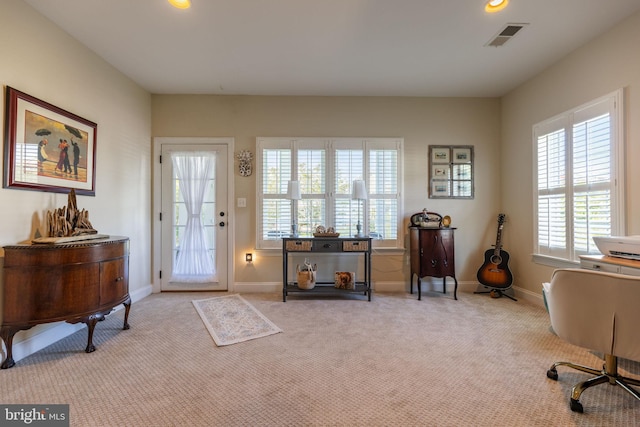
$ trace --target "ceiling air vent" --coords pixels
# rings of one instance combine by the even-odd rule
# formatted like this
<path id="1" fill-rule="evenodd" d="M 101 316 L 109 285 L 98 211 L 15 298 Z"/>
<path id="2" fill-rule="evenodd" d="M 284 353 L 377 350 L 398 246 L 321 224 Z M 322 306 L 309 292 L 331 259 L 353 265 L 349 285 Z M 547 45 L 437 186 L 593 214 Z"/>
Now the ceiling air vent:
<path id="1" fill-rule="evenodd" d="M 497 35 L 490 40 L 485 46 L 499 47 L 502 46 L 513 37 L 528 24 L 522 23 L 510 23 L 500 30 Z"/>

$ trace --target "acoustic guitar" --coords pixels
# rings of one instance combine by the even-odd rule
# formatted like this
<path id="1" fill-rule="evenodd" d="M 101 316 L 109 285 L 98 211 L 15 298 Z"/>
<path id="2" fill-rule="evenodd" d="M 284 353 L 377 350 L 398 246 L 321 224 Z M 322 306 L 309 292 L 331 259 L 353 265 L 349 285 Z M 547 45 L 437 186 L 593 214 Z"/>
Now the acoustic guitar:
<path id="1" fill-rule="evenodd" d="M 496 289 L 506 289 L 510 288 L 513 282 L 513 277 L 508 265 L 509 259 L 509 255 L 506 251 L 502 250 L 501 237 L 505 219 L 505 214 L 498 214 L 498 226 L 495 247 L 484 252 L 484 263 L 477 272 L 477 279 L 484 286 Z"/>

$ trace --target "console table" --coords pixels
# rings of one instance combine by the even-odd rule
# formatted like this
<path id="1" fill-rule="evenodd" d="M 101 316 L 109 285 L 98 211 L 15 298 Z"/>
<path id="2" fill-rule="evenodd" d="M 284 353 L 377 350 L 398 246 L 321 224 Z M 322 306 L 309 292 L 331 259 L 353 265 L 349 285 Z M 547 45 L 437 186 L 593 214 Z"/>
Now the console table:
<path id="1" fill-rule="evenodd" d="M 348 293 L 358 293 L 368 296 L 368 301 L 371 301 L 372 292 L 371 285 L 371 253 L 372 239 L 368 237 L 358 238 L 320 237 L 312 238 L 283 238 L 283 303 L 289 293 L 320 294 L 338 295 Z M 339 289 L 334 287 L 334 282 L 317 282 L 313 289 L 300 289 L 295 281 L 289 283 L 288 276 L 288 260 L 290 254 L 299 254 L 301 253 L 326 254 L 330 253 L 337 254 L 361 254 L 364 258 L 364 279 L 356 282 L 355 289 Z"/>
<path id="2" fill-rule="evenodd" d="M 4 247 L 4 277 L 2 323 L 0 327 L 0 335 L 6 346 L 6 357 L 0 368 L 6 369 L 16 365 L 12 355 L 12 342 L 16 332 L 29 329 L 38 324 L 65 321 L 72 324 L 82 322 L 88 326 L 88 341 L 85 350 L 88 354 L 96 349 L 92 341 L 94 326 L 119 304 L 124 304 L 125 310 L 123 330 L 129 329 L 128 318 L 131 302 L 128 285 L 129 259 L 129 239 L 125 237 L 111 237 L 58 244 L 21 244 Z"/>

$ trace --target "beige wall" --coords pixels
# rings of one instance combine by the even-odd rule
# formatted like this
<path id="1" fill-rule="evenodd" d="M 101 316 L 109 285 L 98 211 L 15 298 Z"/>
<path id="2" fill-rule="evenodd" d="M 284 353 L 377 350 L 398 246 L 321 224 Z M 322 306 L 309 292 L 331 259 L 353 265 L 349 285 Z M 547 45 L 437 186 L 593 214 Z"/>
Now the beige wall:
<path id="1" fill-rule="evenodd" d="M 636 13 L 611 31 L 587 44 L 503 98 L 502 107 L 502 154 L 501 183 L 502 201 L 505 211 L 510 215 L 510 223 L 505 235 L 505 245 L 511 253 L 511 266 L 515 276 L 514 284 L 540 294 L 540 283 L 548 279 L 553 269 L 533 263 L 531 255 L 533 250 L 532 127 L 535 123 L 624 87 L 626 127 L 626 204 L 627 234 L 640 234 L 640 169 L 637 165 L 640 159 L 640 56 L 637 51 L 640 40 L 640 13 Z"/>
<path id="2" fill-rule="evenodd" d="M 83 117 L 98 124 L 97 138 L 96 197 L 77 196 L 78 206 L 89 211 L 92 224 L 100 233 L 130 236 L 131 242 L 130 285 L 132 292 L 150 285 L 150 139 L 150 95 L 57 27 L 52 24 L 21 1 L 0 0 L 0 85 L 12 87 Z M 0 190 L 0 246 L 30 239 L 36 230 L 31 225 L 36 217 L 42 222 L 45 211 L 67 205 L 67 196 L 62 194 L 6 189 Z M 21 341 L 26 332 L 16 334 L 16 342 Z M 0 106 L 0 116 L 4 116 L 4 100 Z"/>
<path id="3" fill-rule="evenodd" d="M 181 95 L 153 95 L 152 100 L 152 133 L 154 137 L 202 136 L 235 137 L 235 151 L 248 149 L 255 153 L 255 140 L 260 136 L 404 137 L 404 216 L 406 222 L 410 215 L 426 208 L 452 217 L 456 232 L 456 258 L 458 279 L 462 281 L 475 281 L 475 273 L 483 261 L 482 253 L 495 239 L 496 217 L 500 210 L 499 177 L 500 101 L 496 99 L 367 97 L 286 97 Z M 429 144 L 475 145 L 475 200 L 429 200 L 427 190 L 427 176 L 428 148 Z M 240 176 L 235 168 L 235 197 L 247 197 L 248 208 L 234 208 L 236 255 L 235 282 L 277 282 L 282 280 L 281 259 L 277 250 L 273 256 L 262 253 L 250 268 L 242 261 L 244 252 L 255 247 L 255 209 L 256 185 L 255 174 L 249 178 Z M 373 282 L 409 286 L 407 255 L 375 253 L 373 264 Z"/>

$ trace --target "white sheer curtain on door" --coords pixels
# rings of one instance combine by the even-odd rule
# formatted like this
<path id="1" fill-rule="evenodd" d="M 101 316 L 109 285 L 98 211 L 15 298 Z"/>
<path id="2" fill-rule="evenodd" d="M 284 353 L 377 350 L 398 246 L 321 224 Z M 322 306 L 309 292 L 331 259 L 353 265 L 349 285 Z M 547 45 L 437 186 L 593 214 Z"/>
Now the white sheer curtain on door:
<path id="1" fill-rule="evenodd" d="M 214 175 L 215 167 L 215 154 L 207 152 L 177 152 L 172 154 L 172 159 L 177 185 L 183 200 L 187 218 L 183 233 L 176 233 L 182 236 L 177 244 L 177 252 L 174 263 L 171 281 L 197 283 L 204 283 L 217 281 L 215 265 L 212 259 L 210 250 L 207 246 L 207 240 L 201 218 L 204 198 L 208 187 Z"/>

